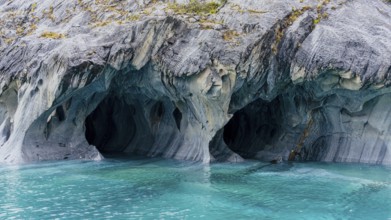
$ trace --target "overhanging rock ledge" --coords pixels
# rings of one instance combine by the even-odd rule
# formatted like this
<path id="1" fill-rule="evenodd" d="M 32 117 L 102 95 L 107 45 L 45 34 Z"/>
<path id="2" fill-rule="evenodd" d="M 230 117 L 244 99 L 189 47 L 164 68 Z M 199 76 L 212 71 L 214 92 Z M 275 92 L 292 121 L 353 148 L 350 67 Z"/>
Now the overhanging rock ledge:
<path id="1" fill-rule="evenodd" d="M 287 2 L 280 0 L 230 0 L 222 3 L 214 14 L 178 13 L 169 1 L 130 0 L 124 1 L 73 0 L 58 2 L 43 0 L 36 3 L 22 0 L 0 0 L 0 163 L 22 163 L 45 160 L 81 159 L 102 159 L 102 153 L 124 152 L 179 159 L 202 161 L 206 163 L 213 161 L 240 162 L 243 157 L 270 160 L 282 155 L 285 161 L 292 150 L 301 151 L 297 159 L 305 160 L 383 164 L 391 165 L 391 4 L 381 0 L 330 1 L 300 0 Z"/>

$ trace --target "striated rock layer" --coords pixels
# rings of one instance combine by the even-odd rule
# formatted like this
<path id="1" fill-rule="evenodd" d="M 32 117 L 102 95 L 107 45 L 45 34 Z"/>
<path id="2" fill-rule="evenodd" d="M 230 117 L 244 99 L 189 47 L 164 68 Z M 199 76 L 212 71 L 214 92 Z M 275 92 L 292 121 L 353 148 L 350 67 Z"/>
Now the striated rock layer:
<path id="1" fill-rule="evenodd" d="M 306 0 L 302 1 L 262 0 L 232 0 L 222 3 L 215 14 L 179 14 L 172 3 L 161 1 L 137 0 L 117 1 L 111 0 L 70 0 L 59 2 L 43 0 L 36 3 L 22 0 L 0 0 L 0 162 L 19 163 L 46 160 L 79 159 L 102 159 L 102 154 L 123 152 L 197 161 L 243 161 L 242 157 L 270 160 L 280 156 L 286 161 L 292 149 L 297 152 L 296 159 L 305 160 L 391 164 L 391 4 L 381 0 Z"/>

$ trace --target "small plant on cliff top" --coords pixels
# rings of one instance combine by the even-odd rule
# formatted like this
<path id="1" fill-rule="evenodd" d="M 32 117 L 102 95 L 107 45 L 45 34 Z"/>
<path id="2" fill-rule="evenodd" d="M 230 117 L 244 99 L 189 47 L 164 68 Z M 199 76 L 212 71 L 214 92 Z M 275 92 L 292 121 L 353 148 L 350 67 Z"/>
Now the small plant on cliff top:
<path id="1" fill-rule="evenodd" d="M 204 3 L 206 2 L 201 2 L 198 0 L 189 0 L 191 1 L 187 4 L 176 4 L 178 3 L 169 4 L 168 8 L 173 10 L 175 13 L 182 14 L 213 14 L 217 13 L 219 7 L 223 5 L 226 1 L 227 0 L 223 0 L 220 2 L 210 2 Z"/>

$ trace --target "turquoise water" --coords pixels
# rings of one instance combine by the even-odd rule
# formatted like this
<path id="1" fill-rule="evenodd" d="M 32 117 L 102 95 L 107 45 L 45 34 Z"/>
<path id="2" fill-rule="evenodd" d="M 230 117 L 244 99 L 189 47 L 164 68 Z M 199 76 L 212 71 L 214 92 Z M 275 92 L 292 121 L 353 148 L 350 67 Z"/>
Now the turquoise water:
<path id="1" fill-rule="evenodd" d="M 253 161 L 237 164 L 213 164 L 209 166 L 190 162 L 181 162 L 169 160 L 133 158 L 132 160 L 110 159 L 98 162 L 73 161 L 45 163 L 33 165 L 0 167 L 0 219 L 171 219 L 366 219 L 391 219 L 391 167 L 315 163 L 304 163 L 269 165 Z"/>

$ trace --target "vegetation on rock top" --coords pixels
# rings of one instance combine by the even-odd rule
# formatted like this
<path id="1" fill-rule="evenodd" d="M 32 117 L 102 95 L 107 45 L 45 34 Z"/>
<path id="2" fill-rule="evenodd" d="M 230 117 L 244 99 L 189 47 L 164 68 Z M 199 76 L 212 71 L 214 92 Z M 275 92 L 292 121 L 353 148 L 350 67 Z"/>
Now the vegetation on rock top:
<path id="1" fill-rule="evenodd" d="M 173 3 L 169 4 L 168 8 L 179 14 L 213 14 L 217 13 L 218 9 L 227 2 L 225 1 L 227 0 L 223 0 L 219 2 L 202 2 L 198 0 L 189 0 L 191 1 L 187 4 L 183 4 Z"/>

